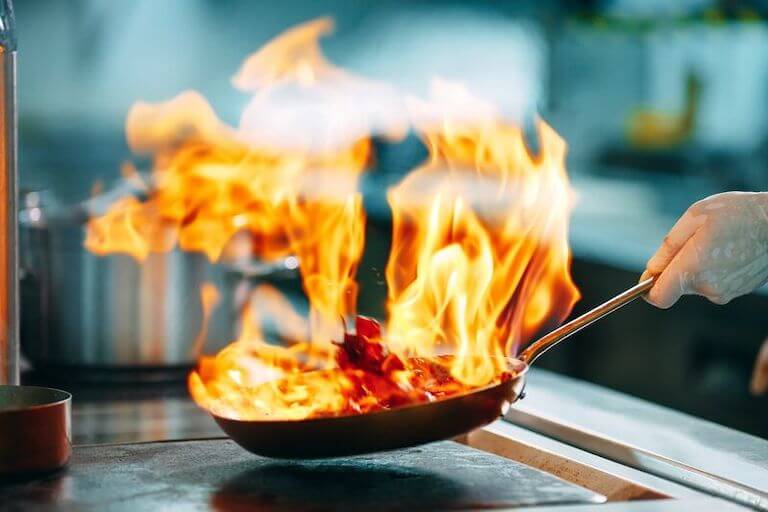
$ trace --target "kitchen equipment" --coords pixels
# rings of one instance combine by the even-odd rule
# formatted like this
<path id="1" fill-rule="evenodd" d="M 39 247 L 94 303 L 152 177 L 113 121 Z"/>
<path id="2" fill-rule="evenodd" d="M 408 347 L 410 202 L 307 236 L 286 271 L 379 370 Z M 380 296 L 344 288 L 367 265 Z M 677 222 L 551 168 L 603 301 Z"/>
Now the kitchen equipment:
<path id="1" fill-rule="evenodd" d="M 768 510 L 768 442 L 622 393 L 537 368 L 526 377 L 536 396 L 522 407 L 514 407 L 504 418 L 461 437 L 459 443 L 444 441 L 402 450 L 345 458 L 308 460 L 277 460 L 253 456 L 229 439 L 215 437 L 221 431 L 205 412 L 186 399 L 167 397 L 166 389 L 136 401 L 115 400 L 116 390 L 107 386 L 90 386 L 91 398 L 78 393 L 73 406 L 73 453 L 67 471 L 14 483 L 0 477 L 0 509 L 27 511 L 192 509 L 281 511 L 286 510 L 475 510 L 479 509 L 541 511 L 603 510 L 603 507 L 575 506 L 590 496 L 564 485 L 562 480 L 608 499 L 604 510 L 686 512 L 735 512 L 743 510 Z"/>
<path id="2" fill-rule="evenodd" d="M 200 291 L 204 282 L 213 283 L 219 291 L 227 286 L 227 275 L 200 254 L 177 251 L 150 254 L 141 264 L 129 256 L 120 254 L 101 256 L 90 253 L 83 246 L 84 228 L 76 225 L 50 223 L 41 229 L 31 228 L 22 222 L 22 266 L 24 274 L 21 285 L 22 299 L 22 350 L 35 367 L 85 366 L 135 368 L 179 366 L 192 365 L 200 353 L 195 339 L 203 335 L 204 317 Z M 207 327 L 223 343 L 233 340 L 233 333 L 219 330 L 223 321 Z"/>
<path id="3" fill-rule="evenodd" d="M 28 386 L 0 385 L 0 479 L 4 476 L 38 473 L 57 469 L 66 465 L 71 453 L 71 394 L 55 389 L 42 387 Z"/>
<path id="4" fill-rule="evenodd" d="M 511 404 L 524 396 L 525 376 L 528 368 L 538 357 L 561 341 L 640 296 L 651 288 L 655 278 L 649 278 L 555 330 L 533 343 L 520 354 L 520 360 L 510 359 L 508 363 L 512 375 L 511 379 L 469 393 L 427 403 L 401 407 L 367 414 L 300 420 L 249 421 L 226 418 L 213 414 L 214 419 L 234 441 L 255 454 L 279 458 L 313 458 L 342 456 L 402 448 L 457 436 L 487 424 L 505 414 Z"/>
<path id="5" fill-rule="evenodd" d="M 23 194 L 24 208 L 20 211 L 22 331 L 22 350 L 36 368 L 50 371 L 88 368 L 91 374 L 104 369 L 116 379 L 135 379 L 140 372 L 142 380 L 156 380 L 160 374 L 186 377 L 186 368 L 191 367 L 202 352 L 217 351 L 236 337 L 240 311 L 255 280 L 270 278 L 292 278 L 296 273 L 296 259 L 286 258 L 284 262 L 257 265 L 252 262 L 212 263 L 201 253 L 186 252 L 176 249 L 166 253 L 152 253 L 142 263 L 123 253 L 103 256 L 91 253 L 83 246 L 87 213 L 76 207 L 59 207 L 49 194 L 40 191 Z M 201 291 L 205 282 L 215 287 L 215 304 L 207 318 Z M 87 379 L 89 372 L 79 371 L 80 379 Z"/>
<path id="6" fill-rule="evenodd" d="M 340 460 L 294 461 L 276 461 L 252 456 L 226 438 L 153 443 L 77 446 L 68 470 L 45 480 L 0 489 L 0 502 L 16 510 L 153 510 L 276 511 L 323 510 L 327 511 L 488 510 L 507 510 L 536 505 L 598 504 L 606 500 L 603 495 L 541 470 L 507 458 L 452 442 L 435 443 L 427 449 L 420 448 Z"/>
<path id="7" fill-rule="evenodd" d="M 19 383 L 18 310 L 17 260 L 16 183 L 17 170 L 16 151 L 17 139 L 16 135 L 15 88 L 16 41 L 12 6 L 10 0 L 1 0 L 0 5 L 0 110 L 0 179 L 0 384 L 15 384 Z"/>

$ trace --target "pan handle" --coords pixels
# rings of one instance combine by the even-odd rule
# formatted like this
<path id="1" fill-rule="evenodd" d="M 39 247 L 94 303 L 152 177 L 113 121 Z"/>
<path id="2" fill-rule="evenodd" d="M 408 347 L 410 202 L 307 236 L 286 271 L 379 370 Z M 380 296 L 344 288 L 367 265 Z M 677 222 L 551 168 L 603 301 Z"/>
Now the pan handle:
<path id="1" fill-rule="evenodd" d="M 656 277 L 650 277 L 602 304 L 563 325 L 529 345 L 517 358 L 528 365 L 532 364 L 538 357 L 560 342 L 596 321 L 613 312 L 644 294 L 653 286 Z"/>

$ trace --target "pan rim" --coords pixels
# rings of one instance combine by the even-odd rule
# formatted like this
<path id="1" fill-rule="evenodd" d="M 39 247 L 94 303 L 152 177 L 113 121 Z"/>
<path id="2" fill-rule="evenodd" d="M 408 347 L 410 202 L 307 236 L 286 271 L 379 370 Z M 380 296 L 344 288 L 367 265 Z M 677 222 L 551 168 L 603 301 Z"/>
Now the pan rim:
<path id="1" fill-rule="evenodd" d="M 53 401 L 49 401 L 42 403 L 10 407 L 6 407 L 0 406 L 0 415 L 16 412 L 23 412 L 47 408 L 59 406 L 71 402 L 73 395 L 66 391 L 60 389 L 42 386 L 14 385 L 0 385 L 0 389 L 7 389 L 16 388 L 21 389 L 20 393 L 33 390 L 49 392 L 64 397 Z"/>
<path id="2" fill-rule="evenodd" d="M 525 376 L 528 371 L 530 366 L 521 360 L 513 357 L 506 357 L 511 365 L 517 363 L 520 370 L 515 372 L 515 375 L 511 379 L 471 390 L 465 393 L 450 396 L 433 401 L 413 403 L 393 408 L 380 410 L 367 413 L 346 414 L 337 416 L 332 416 L 296 419 L 238 419 L 216 414 L 208 409 L 207 411 L 214 419 L 243 424 L 294 425 L 300 423 L 304 424 L 311 423 L 325 423 L 340 420 L 347 420 L 351 418 L 366 417 L 366 418 L 384 414 L 404 411 L 410 409 L 432 405 L 445 403 L 453 400 L 457 400 L 493 389 L 502 385 L 516 381 Z"/>

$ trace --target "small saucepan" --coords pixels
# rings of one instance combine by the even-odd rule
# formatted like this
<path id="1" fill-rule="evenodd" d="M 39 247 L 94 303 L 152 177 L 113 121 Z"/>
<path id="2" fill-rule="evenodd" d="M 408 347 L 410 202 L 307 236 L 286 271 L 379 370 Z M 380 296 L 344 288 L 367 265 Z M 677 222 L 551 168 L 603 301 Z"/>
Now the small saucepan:
<path id="1" fill-rule="evenodd" d="M 528 346 L 517 359 L 508 359 L 508 366 L 513 378 L 467 393 L 432 402 L 407 406 L 365 414 L 298 420 L 237 420 L 214 415 L 214 419 L 235 442 L 255 454 L 277 458 L 309 458 L 336 457 L 403 448 L 457 436 L 488 424 L 506 413 L 512 403 L 523 397 L 527 369 L 538 357 L 564 339 L 644 294 L 654 284 L 652 278 L 642 282 L 586 313 L 569 322 Z"/>
<path id="2" fill-rule="evenodd" d="M 31 386 L 0 385 L 0 481 L 5 477 L 31 475 L 52 471 L 63 467 L 69 460 L 71 453 L 71 393 L 51 388 Z"/>

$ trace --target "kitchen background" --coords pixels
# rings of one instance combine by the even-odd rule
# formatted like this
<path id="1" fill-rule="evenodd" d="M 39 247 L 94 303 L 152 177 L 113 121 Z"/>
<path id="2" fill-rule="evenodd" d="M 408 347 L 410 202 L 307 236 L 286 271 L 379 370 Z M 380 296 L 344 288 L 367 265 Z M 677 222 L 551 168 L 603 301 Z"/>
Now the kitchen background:
<path id="1" fill-rule="evenodd" d="M 137 349 L 121 345 L 141 339 L 142 329 L 116 342 L 119 332 L 136 328 L 110 316 L 126 298 L 131 279 L 125 260 L 104 268 L 96 256 L 79 252 L 80 240 L 40 233 L 69 220 L 99 181 L 106 190 L 119 186 L 120 165 L 131 157 L 124 138 L 124 117 L 133 101 L 163 101 L 186 89 L 200 90 L 224 119 L 233 123 L 247 98 L 231 88 L 230 78 L 245 56 L 288 27 L 324 14 L 335 17 L 336 33 L 322 44 L 331 61 L 358 73 L 385 80 L 413 93 L 423 91 L 432 75 L 463 81 L 474 91 L 501 104 L 507 114 L 529 124 L 532 112 L 539 112 L 569 143 L 568 170 L 578 198 L 571 226 L 574 278 L 583 295 L 574 312 L 585 310 L 633 284 L 668 229 L 691 202 L 723 190 L 766 190 L 768 183 L 768 2 L 648 1 L 413 2 L 181 0 L 115 2 L 107 0 L 19 0 L 16 5 L 19 46 L 20 181 L 23 195 L 22 348 L 41 379 L 67 378 L 99 382 L 136 365 L 135 353 L 149 355 L 154 370 L 167 366 L 183 374 L 188 345 L 199 330 L 199 318 L 177 304 L 165 312 L 187 323 L 172 329 L 175 347 Z M 763 290 L 719 308 L 699 298 L 686 298 L 668 312 L 637 302 L 580 334 L 541 361 L 542 366 L 768 438 L 768 397 L 751 397 L 747 387 L 756 352 L 768 333 L 768 296 Z M 377 164 L 364 183 L 369 220 L 365 262 L 360 271 L 362 313 L 380 313 L 384 298 L 380 275 L 387 253 L 390 220 L 382 191 L 426 155 L 418 140 L 409 138 L 397 144 L 377 141 Z M 227 271 L 217 277 L 235 291 L 245 281 L 270 280 L 289 290 L 298 288 L 288 266 L 240 270 L 239 278 Z M 235 315 L 220 307 L 208 332 L 207 349 L 226 343 Z M 183 297 L 198 263 L 171 259 L 161 264 L 185 268 L 165 285 Z M 123 282 L 107 279 L 115 266 L 123 270 Z"/>

